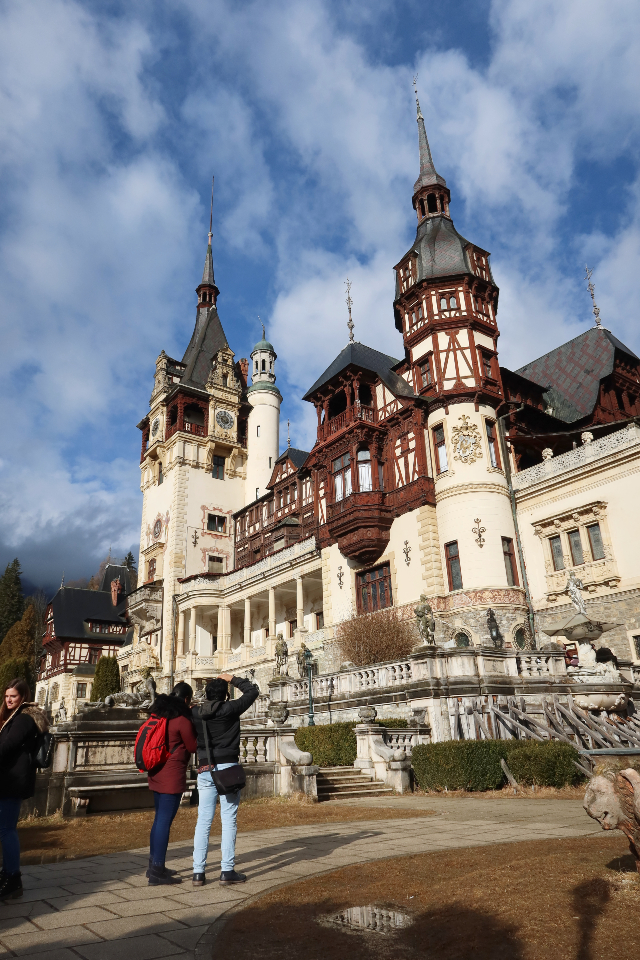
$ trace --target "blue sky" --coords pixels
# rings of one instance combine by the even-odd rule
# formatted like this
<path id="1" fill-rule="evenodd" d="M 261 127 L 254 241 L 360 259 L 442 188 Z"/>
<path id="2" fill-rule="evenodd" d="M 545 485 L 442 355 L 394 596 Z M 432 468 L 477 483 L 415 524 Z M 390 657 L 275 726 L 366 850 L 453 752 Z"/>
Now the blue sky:
<path id="1" fill-rule="evenodd" d="M 65 570 L 68 579 L 90 574 L 109 548 L 122 554 L 139 541 L 139 421 L 148 409 L 155 360 L 161 349 L 180 358 L 189 339 L 205 250 L 211 173 L 215 172 L 214 255 L 220 315 L 236 358 L 248 355 L 264 321 L 278 353 L 278 382 L 284 396 L 282 441 L 291 417 L 293 443 L 308 450 L 313 441 L 313 412 L 298 399 L 347 341 L 344 278 L 351 277 L 357 339 L 398 356 L 402 346 L 392 318 L 393 268 L 416 233 L 410 193 L 419 168 L 412 77 L 415 72 L 437 169 L 451 187 L 453 220 L 461 234 L 490 250 L 500 295 L 501 363 L 514 368 L 579 333 L 593 321 L 583 278 L 585 259 L 592 268 L 603 321 L 617 336 L 640 353 L 636 284 L 640 269 L 640 190 L 638 178 L 640 123 L 640 6 L 630 0 L 458 0 L 341 0 L 139 0 L 82 3 L 75 0 L 5 0 L 0 10 L 0 324 L 1 335 L 0 565 L 19 555 L 29 582 L 51 589 Z"/>

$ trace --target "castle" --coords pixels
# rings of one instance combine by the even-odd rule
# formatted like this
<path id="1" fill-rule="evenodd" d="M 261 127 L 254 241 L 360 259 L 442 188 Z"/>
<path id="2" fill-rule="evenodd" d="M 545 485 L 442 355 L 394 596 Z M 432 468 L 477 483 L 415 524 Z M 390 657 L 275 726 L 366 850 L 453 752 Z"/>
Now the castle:
<path id="1" fill-rule="evenodd" d="M 306 643 L 320 675 L 341 667 L 335 628 L 355 615 L 392 607 L 411 621 L 421 596 L 426 595 L 436 618 L 436 641 L 444 646 L 530 650 L 546 643 L 545 627 L 570 611 L 565 582 L 572 569 L 582 581 L 589 616 L 615 624 L 606 641 L 622 661 L 640 663 L 640 519 L 634 504 L 640 491 L 640 360 L 600 323 L 558 348 L 514 372 L 499 365 L 498 288 L 491 270 L 489 252 L 460 236 L 453 223 L 447 182 L 435 169 L 417 96 L 420 170 L 411 198 L 417 219 L 416 241 L 397 263 L 393 321 L 398 332 L 398 359 L 351 339 L 303 397 L 317 409 L 317 440 L 309 452 L 279 445 L 280 393 L 276 384 L 276 351 L 264 334 L 247 359 L 235 360 L 218 313 L 210 233 L 197 303 L 195 328 L 182 360 L 158 356 L 149 412 L 140 420 L 142 512 L 138 589 L 127 598 L 127 614 L 137 630 L 117 651 L 125 688 L 133 690 L 151 670 L 162 689 L 184 679 L 196 686 L 221 671 L 252 673 L 266 697 L 279 633 L 293 655 Z"/>

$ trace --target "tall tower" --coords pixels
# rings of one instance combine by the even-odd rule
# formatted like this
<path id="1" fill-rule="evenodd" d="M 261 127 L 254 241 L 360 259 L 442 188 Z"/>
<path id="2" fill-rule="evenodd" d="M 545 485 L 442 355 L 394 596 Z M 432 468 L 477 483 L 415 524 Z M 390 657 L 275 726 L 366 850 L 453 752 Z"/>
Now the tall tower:
<path id="1" fill-rule="evenodd" d="M 267 484 L 270 479 L 275 462 L 279 454 L 279 420 L 282 397 L 275 383 L 276 379 L 274 367 L 277 356 L 271 343 L 266 340 L 265 330 L 263 324 L 263 337 L 255 346 L 251 353 L 252 383 L 247 392 L 247 399 L 252 408 L 249 414 L 247 430 L 247 460 L 246 503 L 250 503 L 267 492 Z"/>
<path id="2" fill-rule="evenodd" d="M 415 243 L 396 266 L 396 296 L 394 307 L 396 327 L 402 332 L 415 391 L 429 401 L 427 444 L 431 457 L 437 507 L 437 519 L 444 580 L 450 592 L 519 586 L 523 581 L 515 547 L 515 533 L 497 433 L 497 411 L 504 399 L 497 353 L 498 330 L 497 323 L 498 290 L 491 272 L 488 252 L 464 239 L 456 230 L 450 215 L 450 192 L 443 177 L 436 172 L 416 91 L 420 170 L 412 196 L 418 222 Z M 513 592 L 514 603 L 522 605 L 524 598 Z"/>

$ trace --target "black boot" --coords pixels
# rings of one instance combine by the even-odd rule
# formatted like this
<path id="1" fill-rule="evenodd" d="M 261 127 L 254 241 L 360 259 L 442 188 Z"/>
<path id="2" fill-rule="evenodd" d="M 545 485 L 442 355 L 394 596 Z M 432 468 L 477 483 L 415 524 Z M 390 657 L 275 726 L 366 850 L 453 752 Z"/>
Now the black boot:
<path id="1" fill-rule="evenodd" d="M 177 874 L 177 870 L 170 869 L 165 867 L 165 871 L 168 875 L 173 876 Z M 148 879 L 150 874 L 150 870 L 152 866 L 152 857 L 149 857 L 149 863 L 148 868 L 145 875 Z"/>
<path id="2" fill-rule="evenodd" d="M 200 872 L 198 873 L 193 873 L 192 882 L 193 886 L 202 886 L 206 883 L 205 872 Z"/>
<path id="3" fill-rule="evenodd" d="M 149 869 L 149 877 L 148 881 L 149 885 L 170 885 L 182 883 L 182 878 L 169 873 L 163 865 L 156 865 L 152 863 Z"/>
<path id="4" fill-rule="evenodd" d="M 0 880 L 0 900 L 15 899 L 23 896 L 23 890 L 21 876 L 21 872 L 14 874 L 4 874 Z"/>
<path id="5" fill-rule="evenodd" d="M 220 877 L 220 883 L 224 884 L 233 883 L 241 883 L 246 882 L 247 878 L 244 874 L 236 872 L 234 869 L 230 871 L 222 871 Z"/>

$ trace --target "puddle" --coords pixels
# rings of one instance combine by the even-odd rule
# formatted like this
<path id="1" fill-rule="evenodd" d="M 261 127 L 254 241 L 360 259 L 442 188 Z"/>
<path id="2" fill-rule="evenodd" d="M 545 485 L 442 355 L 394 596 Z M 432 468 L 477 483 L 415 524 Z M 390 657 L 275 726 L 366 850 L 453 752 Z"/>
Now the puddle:
<path id="1" fill-rule="evenodd" d="M 388 934 L 407 927 L 412 923 L 412 918 L 408 915 L 383 907 L 375 905 L 346 908 L 338 913 L 324 918 L 319 922 L 339 926 L 356 931 L 370 931 L 382 934 Z"/>

